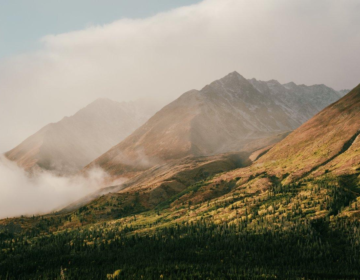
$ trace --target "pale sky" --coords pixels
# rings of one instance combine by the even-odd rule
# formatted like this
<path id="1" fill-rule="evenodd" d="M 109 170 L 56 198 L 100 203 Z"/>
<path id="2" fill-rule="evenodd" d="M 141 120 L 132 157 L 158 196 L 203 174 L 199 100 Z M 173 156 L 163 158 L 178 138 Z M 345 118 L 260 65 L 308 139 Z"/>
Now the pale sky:
<path id="1" fill-rule="evenodd" d="M 170 101 L 186 91 L 195 88 L 200 89 L 205 85 L 235 70 L 247 78 L 256 78 L 262 80 L 276 79 L 283 83 L 293 81 L 298 84 L 325 84 L 336 89 L 352 88 L 360 83 L 360 16 L 360 0 L 260 0 L 256 1 L 242 0 L 169 1 L 165 0 L 97 1 L 93 0 L 59 1 L 35 0 L 5 0 L 0 2 L 0 152 L 7 151 L 48 123 L 60 120 L 63 116 L 72 114 L 97 98 L 105 97 L 118 101 L 145 98 Z"/>
<path id="2" fill-rule="evenodd" d="M 100 0 L 63 0 L 59 1 L 39 0 L 0 0 L 0 59 L 6 57 L 26 51 L 33 50 L 41 46 L 38 39 L 49 34 L 57 34 L 85 28 L 92 25 L 100 25 L 109 23 L 125 17 L 128 18 L 141 18 L 148 17 L 160 12 L 182 6 L 200 2 L 202 0 Z"/>

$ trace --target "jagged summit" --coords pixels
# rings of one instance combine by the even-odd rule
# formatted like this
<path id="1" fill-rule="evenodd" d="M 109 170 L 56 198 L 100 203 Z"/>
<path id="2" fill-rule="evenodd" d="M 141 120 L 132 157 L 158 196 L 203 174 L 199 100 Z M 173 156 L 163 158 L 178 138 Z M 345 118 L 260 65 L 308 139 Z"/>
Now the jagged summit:
<path id="1" fill-rule="evenodd" d="M 280 82 L 274 79 L 272 79 L 266 82 L 268 84 L 277 85 L 281 86 Z"/>
<path id="2" fill-rule="evenodd" d="M 237 72 L 235 71 L 230 73 L 222 78 L 215 81 L 204 87 L 201 91 L 206 91 L 209 87 L 218 88 L 224 88 L 230 90 L 236 90 L 245 85 L 249 82 L 241 75 Z"/>
<path id="3" fill-rule="evenodd" d="M 245 78 L 240 74 L 236 71 L 234 71 L 232 72 L 220 79 L 214 82 L 215 83 L 219 81 L 224 83 L 241 82 L 247 82 L 247 79 Z"/>
<path id="4" fill-rule="evenodd" d="M 148 102 L 117 102 L 104 98 L 99 98 L 72 116 L 65 118 L 59 122 L 48 125 L 6 154 L 9 159 L 16 161 L 22 166 L 28 169 L 38 167 L 64 173 L 75 172 L 90 162 L 90 166 L 99 165 L 116 174 L 122 174 L 123 170 L 137 171 L 165 161 L 185 157 L 189 155 L 200 156 L 239 151 L 250 151 L 274 143 L 299 126 L 328 105 L 339 99 L 339 93 L 323 85 L 305 86 L 292 83 L 281 85 L 277 80 L 263 81 L 252 79 L 248 80 L 235 71 L 199 90 L 190 90 L 155 114 L 156 108 Z M 141 124 L 145 124 L 135 131 Z M 100 158 L 91 162 L 103 154 Z"/>
<path id="5" fill-rule="evenodd" d="M 233 71 L 231 72 L 219 80 L 226 80 L 235 78 L 236 79 L 246 79 L 243 76 L 236 71 Z"/>
<path id="6" fill-rule="evenodd" d="M 295 129 L 322 109 L 338 99 L 337 93 L 332 95 L 322 90 L 318 93 L 306 88 L 306 95 L 303 88 L 298 87 L 294 90 L 289 90 L 277 81 L 273 80 L 265 82 L 254 79 L 248 80 L 235 71 L 209 84 L 199 91 L 195 90 L 187 92 L 155 114 L 150 120 L 128 137 L 92 163 L 87 167 L 100 166 L 114 175 L 132 174 L 160 163 L 189 156 L 204 156 L 237 151 L 251 151 L 279 141 L 288 132 Z M 315 95 L 323 96 L 326 104 L 310 105 Z"/>
<path id="7" fill-rule="evenodd" d="M 284 87 L 288 89 L 292 89 L 297 87 L 297 84 L 291 81 L 291 82 L 284 84 L 283 85 Z"/>

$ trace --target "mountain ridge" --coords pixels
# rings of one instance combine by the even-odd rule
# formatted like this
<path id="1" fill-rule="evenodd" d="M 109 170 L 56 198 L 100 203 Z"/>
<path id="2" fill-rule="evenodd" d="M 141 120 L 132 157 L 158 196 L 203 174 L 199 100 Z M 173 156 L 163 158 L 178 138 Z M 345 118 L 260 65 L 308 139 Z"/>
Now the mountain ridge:
<path id="1" fill-rule="evenodd" d="M 185 93 L 177 99 L 164 107 L 132 134 L 86 167 L 87 168 L 99 166 L 117 177 L 126 173 L 131 176 L 163 161 L 189 156 L 207 156 L 229 152 L 244 151 L 250 152 L 274 144 L 275 139 L 279 140 L 279 135 L 285 135 L 299 126 L 324 106 L 324 102 L 313 97 L 314 94 L 328 96 L 327 105 L 337 100 L 339 96 L 334 90 L 317 86 L 307 87 L 303 90 L 295 85 L 296 91 L 291 91 L 275 80 L 264 82 L 253 79 L 248 80 L 235 71 L 207 85 L 200 90 L 192 90 Z M 312 97 L 316 104 L 309 109 L 307 106 Z M 253 143 L 250 149 L 249 143 Z"/>
<path id="2" fill-rule="evenodd" d="M 13 149 L 5 153 L 6 157 L 11 160 L 16 161 L 18 165 L 28 170 L 39 170 L 43 169 L 52 171 L 63 175 L 75 173 L 98 156 L 120 141 L 148 119 L 155 109 L 138 103 L 118 102 L 102 98 L 96 100 L 69 117 L 65 117 L 58 122 L 48 124 L 37 132 L 26 139 Z"/>
<path id="3" fill-rule="evenodd" d="M 244 178 L 245 181 L 251 178 L 265 176 L 268 178 L 277 178 L 278 181 L 286 184 L 293 183 L 305 178 L 320 178 L 329 174 L 335 176 L 356 175 L 360 169 L 360 84 L 345 96 L 336 102 L 327 107 L 275 145 L 253 163 L 251 167 L 231 171 L 224 175 L 223 180 L 231 180 L 231 178 L 239 177 Z"/>

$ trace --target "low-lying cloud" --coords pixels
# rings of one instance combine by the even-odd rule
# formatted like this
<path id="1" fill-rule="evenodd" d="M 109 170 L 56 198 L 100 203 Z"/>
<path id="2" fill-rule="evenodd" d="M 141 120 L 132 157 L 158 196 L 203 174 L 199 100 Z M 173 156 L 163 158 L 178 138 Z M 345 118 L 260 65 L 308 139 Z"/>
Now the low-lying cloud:
<path id="1" fill-rule="evenodd" d="M 47 213 L 66 206 L 71 203 L 76 201 L 85 196 L 94 192 L 102 187 L 108 181 L 109 177 L 103 170 L 96 168 L 89 171 L 83 176 L 63 177 L 57 176 L 49 172 L 42 172 L 31 175 L 29 173 L 18 167 L 16 163 L 10 161 L 3 156 L 0 156 L 0 218 Z"/>

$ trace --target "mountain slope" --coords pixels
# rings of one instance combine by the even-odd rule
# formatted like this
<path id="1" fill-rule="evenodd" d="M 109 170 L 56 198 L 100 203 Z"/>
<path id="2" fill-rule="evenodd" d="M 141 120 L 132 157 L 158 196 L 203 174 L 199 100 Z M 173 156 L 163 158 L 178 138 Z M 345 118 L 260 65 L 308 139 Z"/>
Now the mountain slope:
<path id="1" fill-rule="evenodd" d="M 28 170 L 38 168 L 55 171 L 63 174 L 76 172 L 130 134 L 138 127 L 144 123 L 153 113 L 154 109 L 139 103 L 120 103 L 106 99 L 98 99 L 72 116 L 67 117 L 56 123 L 49 124 L 23 142 L 5 155 L 11 160 L 15 161 L 22 167 Z"/>
<path id="2" fill-rule="evenodd" d="M 191 185 L 220 173 L 247 166 L 251 164 L 247 153 L 230 153 L 206 157 L 196 157 L 190 156 L 152 167 L 121 184 L 103 188 L 96 192 L 64 208 L 61 212 L 68 212 L 83 206 L 95 199 L 101 196 L 113 193 L 128 193 L 129 190 L 132 193 L 141 192 L 141 198 L 144 207 L 149 208 L 156 206 L 160 202 L 184 190 Z M 132 204 L 131 200 L 127 199 L 127 203 Z"/>
<path id="3" fill-rule="evenodd" d="M 267 176 L 276 176 L 279 180 L 286 179 L 287 182 L 294 181 L 307 176 L 313 177 L 317 177 L 330 172 L 335 175 L 354 174 L 360 169 L 360 84 L 344 97 L 335 103 L 329 106 L 315 116 L 273 147 L 249 168 L 239 169 L 224 175 L 224 178 L 230 179 L 236 177 L 248 178 L 267 173 Z"/>
<path id="4" fill-rule="evenodd" d="M 58 275 L 61 266 L 61 276 L 73 276 L 78 279 L 123 277 L 123 279 L 165 277 L 174 278 L 204 275 L 209 278 L 238 278 L 240 274 L 246 279 L 259 278 L 259 270 L 262 278 L 297 279 L 360 279 L 359 268 L 360 209 L 360 169 L 360 85 L 340 100 L 329 106 L 276 145 L 262 157 L 263 149 L 254 158 L 261 157 L 252 166 L 228 171 L 235 168 L 247 165 L 246 154 L 205 157 L 188 157 L 158 165 L 129 180 L 125 185 L 112 187 L 94 200 L 73 205 L 61 212 L 40 216 L 0 219 L 0 235 L 4 258 L 0 265 L 0 273 L 16 279 L 24 275 L 23 270 L 34 279 L 47 275 Z M 44 265 L 34 272 L 34 255 Z M 321 169 L 327 170 L 330 175 L 322 176 Z M 287 178 L 295 179 L 290 182 L 283 182 Z M 179 113 L 186 112 L 186 108 L 182 108 Z M 19 273 L 19 262 L 22 268 Z"/>
<path id="5" fill-rule="evenodd" d="M 255 79 L 251 79 L 250 81 L 254 87 L 258 89 L 260 92 L 265 93 L 271 96 L 281 103 L 289 116 L 296 124 L 296 128 L 330 104 L 336 101 L 343 96 L 340 92 L 334 90 L 324 85 L 314 85 L 310 86 L 302 85 L 297 85 L 292 82 L 282 85 L 277 80 L 263 81 L 259 81 Z"/>
<path id="6" fill-rule="evenodd" d="M 310 94 L 304 95 L 301 99 L 306 100 L 305 105 L 298 106 L 298 102 L 294 92 L 281 85 L 278 89 L 272 88 L 269 83 L 246 79 L 236 72 L 234 72 L 206 86 L 201 91 L 195 90 L 189 91 L 173 102 L 166 106 L 156 114 L 146 123 L 127 138 L 92 163 L 87 167 L 99 166 L 114 175 L 118 175 L 144 170 L 161 162 L 180 158 L 191 155 L 200 156 L 239 151 L 253 151 L 272 144 L 278 141 L 285 136 L 287 132 L 296 128 L 318 111 L 323 104 L 317 104 L 305 113 L 300 109 L 306 107 L 315 96 Z M 317 95 L 325 97 L 326 106 L 340 98 L 333 89 L 328 99 L 322 91 Z M 266 84 L 267 90 L 260 86 L 264 83 Z M 301 108 L 294 110 L 295 105 Z"/>

